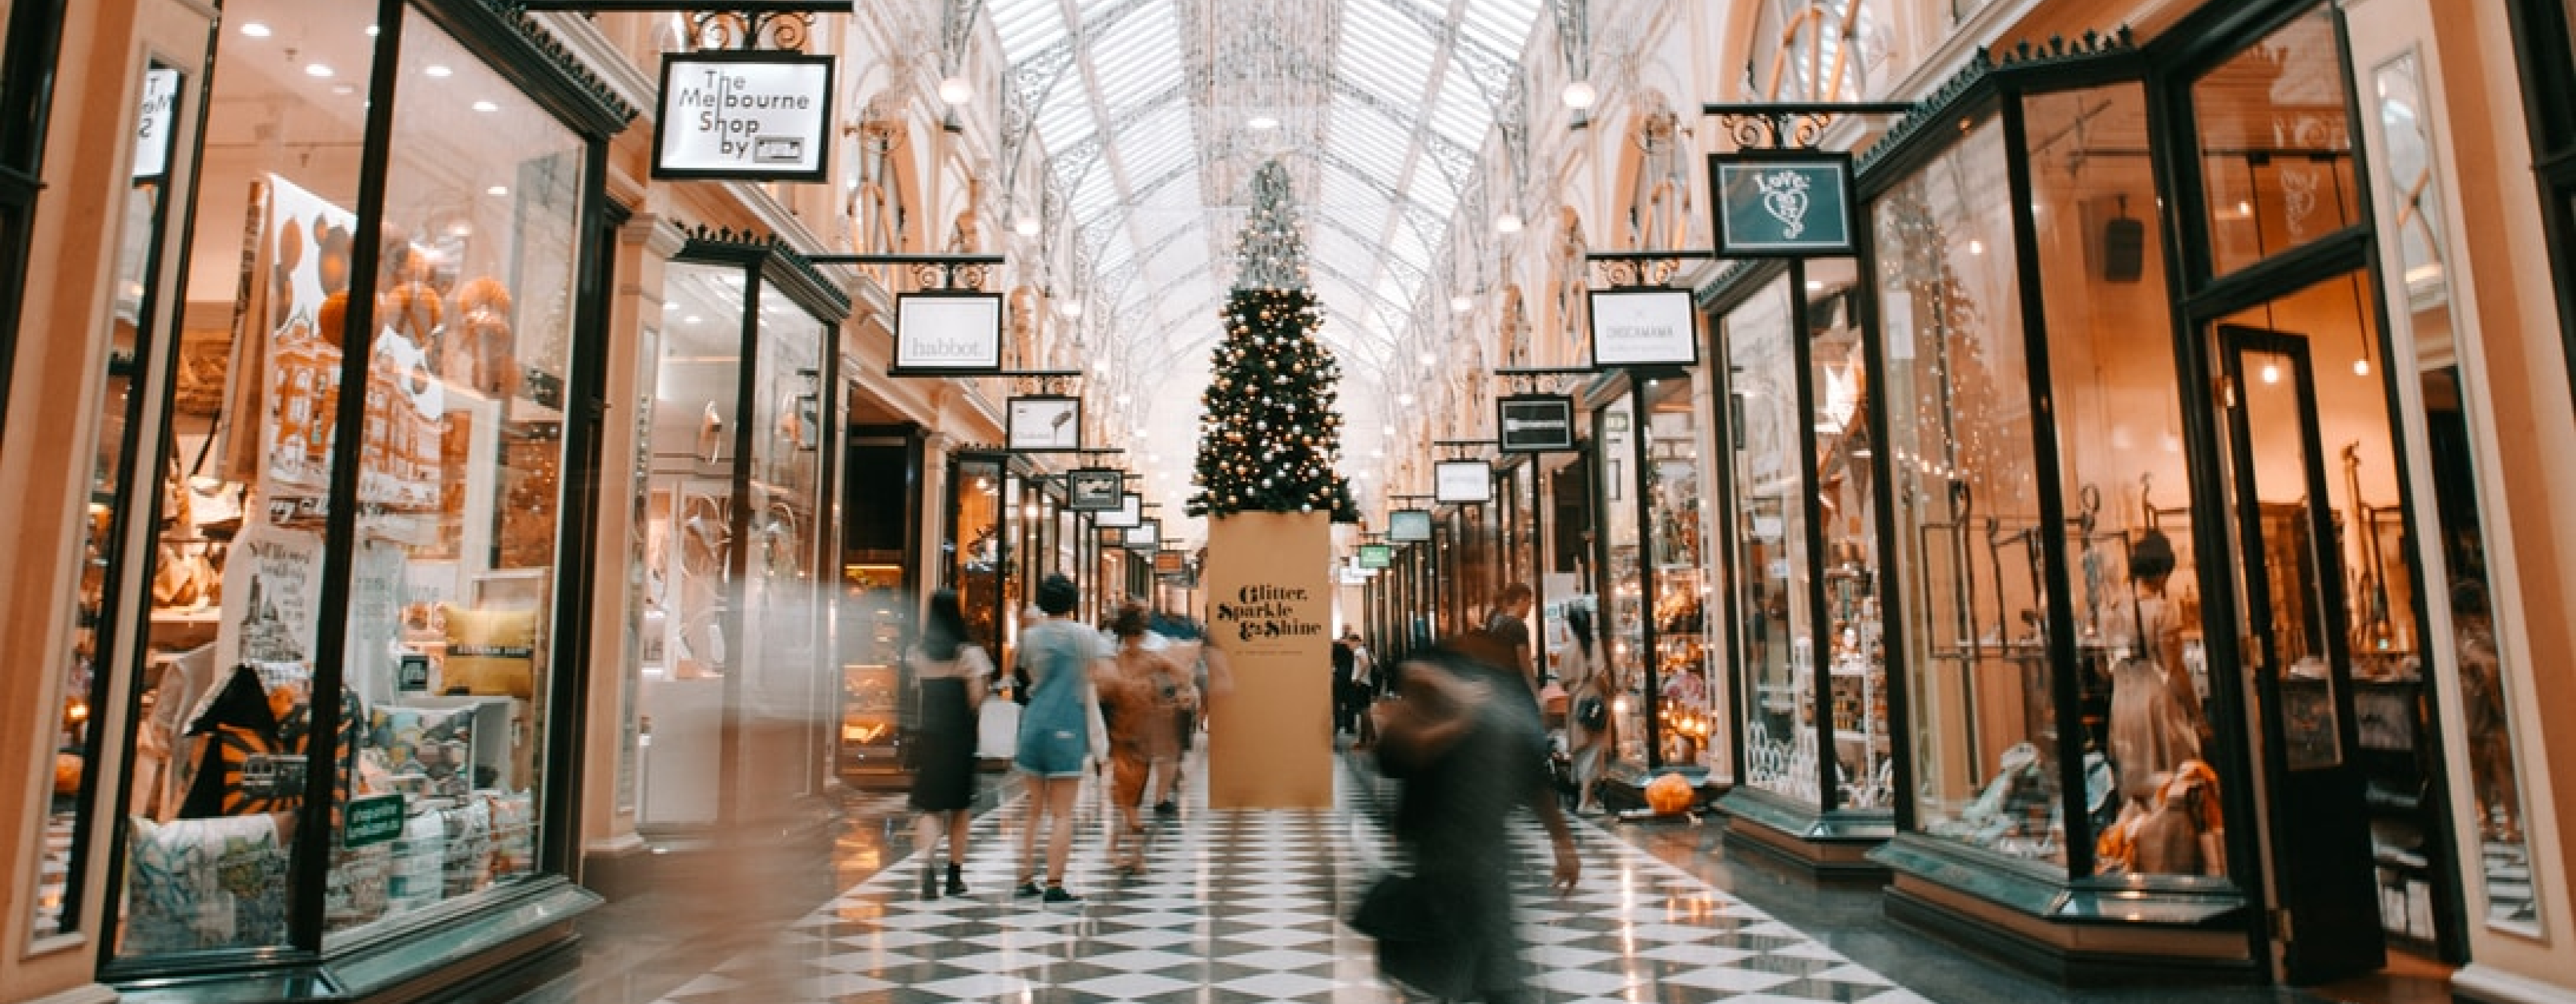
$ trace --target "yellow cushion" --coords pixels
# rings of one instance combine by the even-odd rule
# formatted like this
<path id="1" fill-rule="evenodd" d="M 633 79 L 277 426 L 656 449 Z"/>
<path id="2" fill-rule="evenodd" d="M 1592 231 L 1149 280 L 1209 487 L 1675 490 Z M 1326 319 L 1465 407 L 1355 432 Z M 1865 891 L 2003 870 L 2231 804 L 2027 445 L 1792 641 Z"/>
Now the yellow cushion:
<path id="1" fill-rule="evenodd" d="M 442 687 L 446 693 L 532 698 L 537 610 L 471 610 L 448 604 L 444 606 L 447 650 L 442 668 Z"/>

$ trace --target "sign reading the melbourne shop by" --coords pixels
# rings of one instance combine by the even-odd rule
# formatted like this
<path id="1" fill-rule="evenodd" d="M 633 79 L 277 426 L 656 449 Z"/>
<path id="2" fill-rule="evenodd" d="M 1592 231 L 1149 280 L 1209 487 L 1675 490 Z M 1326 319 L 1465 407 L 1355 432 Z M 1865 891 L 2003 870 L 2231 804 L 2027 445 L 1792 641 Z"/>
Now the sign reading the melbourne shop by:
<path id="1" fill-rule="evenodd" d="M 1504 453 L 1573 451 L 1573 405 L 1570 397 L 1559 395 L 1513 395 L 1498 398 L 1498 448 Z"/>
<path id="2" fill-rule="evenodd" d="M 898 296 L 893 374 L 926 376 L 990 374 L 1001 370 L 1002 297 L 998 294 L 923 290 Z"/>
<path id="3" fill-rule="evenodd" d="M 1675 288 L 1593 290 L 1589 295 L 1593 363 L 1598 368 L 1659 365 L 1692 366 L 1698 363 L 1697 313 L 1689 291 Z"/>
<path id="4" fill-rule="evenodd" d="M 1776 257 L 1843 256 L 1855 253 L 1851 160 L 1847 153 L 1816 151 L 1744 151 L 1710 155 L 1717 254 L 1723 257 L 1767 256 Z"/>
<path id="5" fill-rule="evenodd" d="M 658 179 L 683 179 L 820 182 L 826 180 L 826 156 L 832 119 L 833 58 L 768 52 L 719 52 L 665 55 L 662 68 L 660 110 L 655 127 L 655 157 L 651 174 Z"/>

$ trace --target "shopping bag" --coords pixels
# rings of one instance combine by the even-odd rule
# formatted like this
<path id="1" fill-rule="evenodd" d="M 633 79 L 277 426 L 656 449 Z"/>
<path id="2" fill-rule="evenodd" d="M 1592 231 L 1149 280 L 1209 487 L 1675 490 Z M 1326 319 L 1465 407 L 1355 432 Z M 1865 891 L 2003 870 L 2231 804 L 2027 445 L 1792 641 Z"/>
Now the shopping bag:
<path id="1" fill-rule="evenodd" d="M 989 699 L 982 702 L 979 709 L 976 754 L 979 759 L 996 760 L 1009 760 L 1015 755 L 1018 728 L 1022 710 L 1021 706 L 1010 701 Z"/>

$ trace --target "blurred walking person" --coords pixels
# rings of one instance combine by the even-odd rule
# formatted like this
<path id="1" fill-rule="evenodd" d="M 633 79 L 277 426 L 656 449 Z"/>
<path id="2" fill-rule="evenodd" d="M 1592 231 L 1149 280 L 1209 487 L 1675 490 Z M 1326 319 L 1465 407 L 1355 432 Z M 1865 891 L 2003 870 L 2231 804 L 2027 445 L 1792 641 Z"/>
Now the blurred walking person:
<path id="1" fill-rule="evenodd" d="M 1168 777 L 1180 758 L 1180 715 L 1195 705 L 1199 694 L 1181 658 L 1195 664 L 1195 653 L 1177 645 L 1153 652 L 1144 647 L 1149 621 L 1144 607 L 1130 603 L 1115 614 L 1110 627 L 1119 644 L 1114 659 L 1095 665 L 1094 683 L 1109 729 L 1111 768 L 1110 796 L 1116 813 L 1107 851 L 1113 867 L 1123 874 L 1136 874 L 1142 869 L 1146 838 L 1138 809 L 1150 776 L 1158 769 Z"/>
<path id="2" fill-rule="evenodd" d="M 1353 925 L 1379 939 L 1380 965 L 1392 979 L 1446 1000 L 1517 1004 L 1538 999 L 1528 987 L 1516 931 L 1512 882 L 1515 845 L 1507 833 L 1507 822 L 1523 807 L 1535 812 L 1553 841 L 1553 884 L 1561 893 L 1572 889 L 1581 874 L 1570 832 L 1549 788 L 1544 730 L 1518 672 L 1444 645 L 1407 660 L 1396 674 L 1399 700 L 1382 704 L 1377 757 L 1383 771 L 1404 781 L 1393 829 L 1412 864 L 1412 875 L 1384 880 L 1369 895 Z"/>
<path id="3" fill-rule="evenodd" d="M 1062 574 L 1051 574 L 1038 586 L 1036 601 L 1045 618 L 1021 632 L 1021 664 L 1030 675 L 1029 701 L 1022 717 L 1014 763 L 1027 777 L 1028 801 L 1019 850 L 1022 880 L 1014 894 L 1021 897 L 1038 896 L 1050 904 L 1081 901 L 1063 886 L 1072 837 L 1075 805 L 1091 748 L 1089 667 L 1100 653 L 1096 631 L 1069 619 L 1078 599 L 1078 588 Z M 1037 884 L 1037 834 L 1046 827 L 1045 886 Z"/>
<path id="4" fill-rule="evenodd" d="M 937 868 L 938 840 L 944 828 L 948 841 L 944 888 L 947 896 L 963 896 L 968 890 L 962 879 L 973 802 L 977 713 L 995 671 L 989 656 L 979 647 L 966 643 L 966 628 L 956 592 L 943 588 L 931 594 L 923 636 L 907 658 L 915 677 L 917 726 L 910 740 L 913 777 L 908 804 L 919 814 L 915 844 L 923 861 L 920 893 L 924 899 L 937 899 L 942 889 Z"/>

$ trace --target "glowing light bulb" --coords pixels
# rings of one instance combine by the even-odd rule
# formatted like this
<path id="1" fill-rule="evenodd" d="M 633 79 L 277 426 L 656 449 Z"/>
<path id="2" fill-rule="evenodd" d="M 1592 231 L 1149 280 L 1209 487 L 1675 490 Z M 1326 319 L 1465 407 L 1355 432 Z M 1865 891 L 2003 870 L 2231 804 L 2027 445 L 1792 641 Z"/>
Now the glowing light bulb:
<path id="1" fill-rule="evenodd" d="M 1522 229 L 1523 221 L 1516 213 L 1506 212 L 1497 216 L 1495 223 L 1495 228 L 1498 233 L 1506 235 L 1516 234 Z"/>
<path id="2" fill-rule="evenodd" d="M 1041 231 L 1041 221 L 1034 216 L 1021 216 L 1014 223 L 1015 232 L 1024 237 L 1036 237 Z"/>
<path id="3" fill-rule="evenodd" d="M 1568 83 L 1561 93 L 1561 98 L 1566 107 L 1579 111 L 1591 108 L 1597 100 L 1598 94 L 1595 88 L 1587 81 L 1578 80 Z"/>
<path id="4" fill-rule="evenodd" d="M 2266 363 L 2260 372 L 2260 379 L 2267 384 L 2277 384 L 2282 376 L 2276 364 Z"/>
<path id="5" fill-rule="evenodd" d="M 2365 358 L 2354 360 L 2353 369 L 2356 376 L 2369 376 L 2371 371 L 2371 363 Z"/>
<path id="6" fill-rule="evenodd" d="M 952 106 L 961 105 L 972 100 L 975 94 L 975 89 L 970 81 L 961 76 L 950 76 L 941 80 L 937 88 L 937 93 L 943 102 Z"/>

